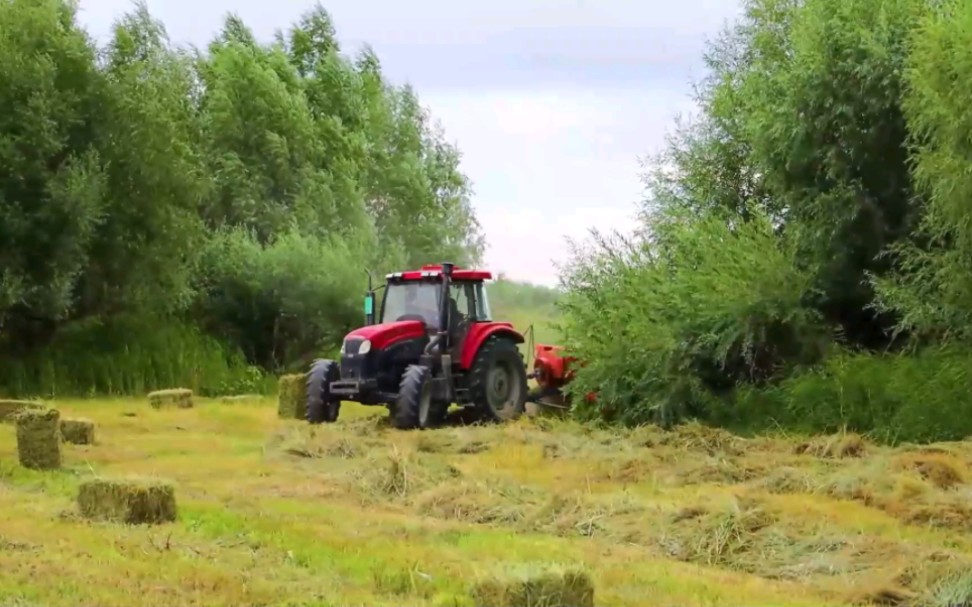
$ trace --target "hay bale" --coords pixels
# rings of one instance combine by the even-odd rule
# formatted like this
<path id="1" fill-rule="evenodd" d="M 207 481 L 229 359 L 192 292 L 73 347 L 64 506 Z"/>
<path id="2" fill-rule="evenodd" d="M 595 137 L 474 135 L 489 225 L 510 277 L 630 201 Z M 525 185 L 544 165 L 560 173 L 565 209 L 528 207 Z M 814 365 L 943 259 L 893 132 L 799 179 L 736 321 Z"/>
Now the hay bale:
<path id="1" fill-rule="evenodd" d="M 285 419 L 295 419 L 304 420 L 306 416 L 306 407 L 307 391 L 306 384 L 307 374 L 288 374 L 280 377 L 278 383 L 278 417 Z"/>
<path id="2" fill-rule="evenodd" d="M 13 423 L 16 414 L 22 410 L 27 409 L 41 410 L 47 406 L 44 403 L 36 401 L 16 400 L 10 400 L 0 399 L 0 422 L 9 423 Z"/>
<path id="3" fill-rule="evenodd" d="M 150 404 L 153 408 L 159 409 L 166 406 L 173 405 L 179 408 L 193 408 L 193 393 L 191 389 L 179 389 L 172 389 L 160 390 L 149 393 L 148 397 Z"/>
<path id="4" fill-rule="evenodd" d="M 82 418 L 74 419 L 62 419 L 60 423 L 60 431 L 64 442 L 80 445 L 89 445 L 94 444 L 94 436 L 95 426 L 93 421 Z"/>
<path id="5" fill-rule="evenodd" d="M 520 570 L 496 579 L 484 580 L 474 585 L 470 593 L 476 607 L 594 607 L 594 587 L 590 576 L 583 570 L 554 568 L 543 571 Z"/>
<path id="6" fill-rule="evenodd" d="M 24 408 L 15 415 L 18 455 L 20 463 L 24 468 L 43 470 L 60 468 L 61 464 L 61 457 L 60 414 L 56 409 L 50 408 L 44 409 Z"/>
<path id="7" fill-rule="evenodd" d="M 175 521 L 177 513 L 174 487 L 166 482 L 156 480 L 129 478 L 131 479 L 90 479 L 81 483 L 77 497 L 77 501 L 81 515 L 90 520 L 134 524 L 156 524 Z"/>

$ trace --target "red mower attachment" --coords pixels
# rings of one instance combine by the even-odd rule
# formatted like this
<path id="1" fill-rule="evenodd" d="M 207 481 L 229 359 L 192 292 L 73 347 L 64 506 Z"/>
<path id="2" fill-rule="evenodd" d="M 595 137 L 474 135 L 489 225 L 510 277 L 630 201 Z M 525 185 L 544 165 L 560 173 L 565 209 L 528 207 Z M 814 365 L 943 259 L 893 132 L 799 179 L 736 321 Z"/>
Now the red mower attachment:
<path id="1" fill-rule="evenodd" d="M 534 351 L 534 369 L 528 376 L 536 381 L 537 387 L 528 393 L 527 401 L 546 407 L 566 410 L 570 408 L 569 400 L 563 393 L 563 387 L 573 379 L 574 373 L 572 366 L 578 363 L 577 359 L 573 356 L 565 355 L 563 346 L 546 344 L 536 344 Z M 588 402 L 593 402 L 595 394 L 591 393 L 585 396 Z"/>

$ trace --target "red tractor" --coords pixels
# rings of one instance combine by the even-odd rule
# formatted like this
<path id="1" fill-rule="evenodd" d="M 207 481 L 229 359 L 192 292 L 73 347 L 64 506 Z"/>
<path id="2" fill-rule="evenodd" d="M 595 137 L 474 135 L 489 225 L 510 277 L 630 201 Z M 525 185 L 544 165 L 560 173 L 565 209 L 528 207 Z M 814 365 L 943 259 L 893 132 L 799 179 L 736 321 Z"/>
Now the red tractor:
<path id="1" fill-rule="evenodd" d="M 318 360 L 313 363 L 307 382 L 307 420 L 312 424 L 337 421 L 342 400 L 388 407 L 395 427 L 405 429 L 434 427 L 444 421 L 451 402 L 474 410 L 476 420 L 505 421 L 522 415 L 528 395 L 527 372 L 518 346 L 525 338 L 508 323 L 492 319 L 484 283 L 492 278 L 491 272 L 457 268 L 450 262 L 387 275 L 377 321 L 375 315 L 376 294 L 370 284 L 365 300 L 366 325 L 348 333 L 343 342 L 340 361 Z"/>

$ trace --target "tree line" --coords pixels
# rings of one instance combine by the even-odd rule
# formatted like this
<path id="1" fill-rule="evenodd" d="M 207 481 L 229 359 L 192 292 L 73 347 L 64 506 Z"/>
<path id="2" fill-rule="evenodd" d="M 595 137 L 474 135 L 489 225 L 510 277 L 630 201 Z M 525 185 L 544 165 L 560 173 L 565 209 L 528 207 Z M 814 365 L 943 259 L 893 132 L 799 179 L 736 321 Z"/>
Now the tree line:
<path id="1" fill-rule="evenodd" d="M 565 275 L 564 324 L 567 342 L 586 363 L 574 387 L 579 395 L 596 389 L 601 397 L 596 406 L 580 405 L 580 415 L 623 423 L 673 423 L 690 416 L 750 431 L 779 426 L 818 431 L 857 430 L 890 442 L 953 439 L 972 434 L 972 358 L 967 351 L 972 333 L 972 148 L 971 73 L 965 69 L 972 56 L 972 1 L 963 0 L 745 0 L 743 15 L 706 46 L 707 77 L 695 87 L 700 117 L 677 125 L 664 151 L 647 165 L 640 232 L 631 237 L 598 234 L 590 246 L 579 248 Z"/>
<path id="2" fill-rule="evenodd" d="M 77 22 L 75 3 L 68 0 L 0 0 L 0 283 L 0 390 L 16 395 L 124 394 L 179 384 L 208 393 L 257 389 L 265 375 L 303 366 L 362 320 L 361 303 L 368 268 L 376 273 L 447 259 L 466 265 L 479 261 L 484 241 L 469 200 L 471 184 L 459 168 L 459 151 L 449 143 L 410 87 L 389 83 L 374 52 L 366 48 L 350 58 L 342 52 L 329 14 L 318 5 L 269 43 L 258 42 L 244 22 L 231 15 L 206 49 L 176 47 L 142 3 L 114 24 L 109 42 L 98 46 Z"/>

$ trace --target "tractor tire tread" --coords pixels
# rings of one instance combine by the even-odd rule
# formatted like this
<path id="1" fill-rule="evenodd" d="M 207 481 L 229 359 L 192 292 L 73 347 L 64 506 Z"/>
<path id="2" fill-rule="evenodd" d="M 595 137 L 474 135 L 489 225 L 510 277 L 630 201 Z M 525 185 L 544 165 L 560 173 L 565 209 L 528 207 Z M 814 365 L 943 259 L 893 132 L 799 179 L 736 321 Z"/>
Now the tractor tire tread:
<path id="1" fill-rule="evenodd" d="M 306 381 L 307 390 L 306 413 L 306 421 L 312 424 L 333 423 L 337 421 L 342 402 L 329 394 L 329 383 L 338 379 L 340 374 L 339 366 L 335 361 L 327 359 L 317 359 L 312 365 Z"/>
<path id="2" fill-rule="evenodd" d="M 421 395 L 423 384 L 431 379 L 429 368 L 423 365 L 411 364 L 406 369 L 402 376 L 399 388 L 399 394 L 392 412 L 392 422 L 395 428 L 401 430 L 411 430 L 419 427 L 419 415 Z"/>
<path id="3" fill-rule="evenodd" d="M 521 383 L 520 399 L 513 417 L 518 417 L 524 413 L 528 388 L 525 365 L 522 354 L 512 340 L 497 336 L 491 336 L 483 344 L 477 353 L 470 371 L 470 382 L 469 386 L 471 401 L 474 405 L 481 421 L 495 423 L 503 421 L 492 410 L 489 406 L 486 391 L 486 380 L 492 361 L 498 356 L 505 356 L 514 357 L 518 363 L 517 369 L 521 370 L 517 378 Z"/>

